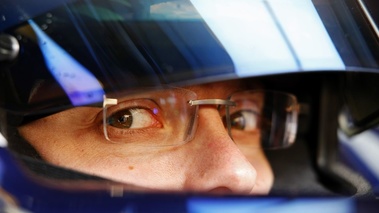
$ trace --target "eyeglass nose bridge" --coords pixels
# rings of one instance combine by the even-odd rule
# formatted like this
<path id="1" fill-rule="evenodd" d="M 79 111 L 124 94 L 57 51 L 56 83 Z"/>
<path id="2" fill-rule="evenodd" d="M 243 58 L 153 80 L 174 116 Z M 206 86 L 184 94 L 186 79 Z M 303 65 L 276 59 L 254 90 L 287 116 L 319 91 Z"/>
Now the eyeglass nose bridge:
<path id="1" fill-rule="evenodd" d="M 219 105 L 232 106 L 236 106 L 236 103 L 234 101 L 221 99 L 202 99 L 200 100 L 190 100 L 189 102 L 190 106 L 201 105 Z"/>
<path id="2" fill-rule="evenodd" d="M 203 99 L 199 100 L 191 100 L 188 102 L 190 106 L 209 105 L 219 105 L 217 106 L 224 105 L 225 107 L 225 111 L 226 111 L 225 115 L 226 119 L 226 122 L 228 133 L 231 139 L 233 140 L 233 138 L 231 132 L 231 121 L 229 109 L 230 106 L 236 106 L 236 102 L 230 100 L 220 99 Z"/>

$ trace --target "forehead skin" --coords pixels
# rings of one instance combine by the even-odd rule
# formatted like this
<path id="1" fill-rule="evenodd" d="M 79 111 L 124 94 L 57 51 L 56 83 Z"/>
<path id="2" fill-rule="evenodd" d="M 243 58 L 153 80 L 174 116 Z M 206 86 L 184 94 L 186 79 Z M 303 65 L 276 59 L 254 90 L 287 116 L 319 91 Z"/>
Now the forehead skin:
<path id="1" fill-rule="evenodd" d="M 263 85 L 259 82 L 250 80 L 229 80 L 231 81 L 227 81 L 211 83 L 198 85 L 185 87 L 185 88 L 194 91 L 198 95 L 199 100 L 200 98 L 201 100 L 202 96 L 207 96 L 207 98 L 219 98 L 223 99 L 230 95 L 231 94 L 237 91 L 243 90 L 247 90 L 262 89 Z M 216 95 L 214 94 L 218 94 L 222 95 L 218 97 L 211 95 Z"/>
<path id="2" fill-rule="evenodd" d="M 198 124 L 194 139 L 184 145 L 167 147 L 159 149 L 139 149 L 131 150 L 127 144 L 119 143 L 112 143 L 106 140 L 102 131 L 102 110 L 98 108 L 80 107 L 58 113 L 33 122 L 19 128 L 20 134 L 39 152 L 43 159 L 56 165 L 107 178 L 154 190 L 173 191 L 187 191 L 247 194 L 267 194 L 273 184 L 273 176 L 271 168 L 262 150 L 258 149 L 241 149 L 232 141 L 224 127 L 216 107 L 201 106 L 199 110 Z M 220 98 L 225 98 L 233 92 L 246 88 L 246 83 L 238 81 L 224 82 L 185 87 L 197 93 L 199 99 Z"/>

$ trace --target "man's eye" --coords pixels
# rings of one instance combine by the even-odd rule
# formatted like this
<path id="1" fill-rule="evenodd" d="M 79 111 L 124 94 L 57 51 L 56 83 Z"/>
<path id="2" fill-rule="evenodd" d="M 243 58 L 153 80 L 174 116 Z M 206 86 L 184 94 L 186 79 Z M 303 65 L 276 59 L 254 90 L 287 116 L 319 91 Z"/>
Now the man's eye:
<path id="1" fill-rule="evenodd" d="M 236 112 L 231 115 L 231 127 L 235 129 L 246 131 L 253 131 L 259 128 L 259 116 L 257 113 L 257 112 L 250 110 L 243 110 Z"/>
<path id="2" fill-rule="evenodd" d="M 107 120 L 107 123 L 112 126 L 117 128 L 124 129 L 135 129 L 142 128 L 157 127 L 158 123 L 159 123 L 154 116 L 150 110 L 141 108 L 130 108 L 126 109 L 122 109 L 110 115 Z"/>

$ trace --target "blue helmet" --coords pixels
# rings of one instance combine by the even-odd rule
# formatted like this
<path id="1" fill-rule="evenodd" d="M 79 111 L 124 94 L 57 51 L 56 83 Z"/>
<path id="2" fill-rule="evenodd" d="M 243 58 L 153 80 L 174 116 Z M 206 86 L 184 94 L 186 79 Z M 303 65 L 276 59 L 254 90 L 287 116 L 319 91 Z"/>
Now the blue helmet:
<path id="1" fill-rule="evenodd" d="M 329 202 L 318 198 L 328 196 L 339 207 L 347 209 L 359 202 L 370 204 L 379 194 L 379 169 L 375 163 L 379 152 L 379 104 L 376 100 L 379 95 L 379 31 L 378 2 L 366 0 L 233 0 L 52 0 L 48 1 L 4 0 L 0 4 L 0 126 L 2 147 L 0 151 L 0 196 L 5 208 L 18 207 L 22 210 L 41 212 L 55 210 L 57 206 L 65 211 L 173 211 L 177 212 L 208 211 L 219 208 L 229 209 L 224 204 L 229 202 L 234 210 L 242 206 L 254 210 L 262 204 L 282 203 L 290 200 L 288 196 L 299 196 L 294 205 L 302 206 L 305 200 L 303 196 L 316 196 L 315 202 Z M 296 132 L 296 141 L 289 149 L 265 151 L 275 173 L 275 181 L 269 197 L 228 196 L 224 198 L 184 193 L 152 193 L 147 190 L 134 190 L 134 186 L 46 162 L 35 148 L 19 132 L 20 127 L 51 115 L 77 107 L 104 107 L 111 99 L 104 99 L 111 94 L 117 97 L 127 94 L 137 94 L 149 88 L 185 87 L 239 79 L 245 83 L 260 82 L 268 91 L 282 91 L 296 95 L 296 117 L 284 118 L 297 120 L 283 130 L 271 128 L 266 134 L 278 134 L 282 137 Z M 273 136 L 263 142 L 275 148 Z M 292 144 L 295 138 L 289 135 L 283 142 Z M 347 199 L 351 197 L 370 198 L 358 201 Z M 113 134 L 104 129 L 105 138 Z M 272 119 L 268 125 L 274 126 Z"/>

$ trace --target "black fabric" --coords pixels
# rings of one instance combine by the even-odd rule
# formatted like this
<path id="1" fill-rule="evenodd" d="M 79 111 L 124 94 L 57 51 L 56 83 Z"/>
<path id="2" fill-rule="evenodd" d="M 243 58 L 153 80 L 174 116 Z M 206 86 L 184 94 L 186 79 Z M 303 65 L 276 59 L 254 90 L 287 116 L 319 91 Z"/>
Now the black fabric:
<path id="1" fill-rule="evenodd" d="M 89 180 L 104 181 L 108 181 L 109 183 L 109 180 L 93 175 L 91 175 L 83 173 L 69 169 L 64 168 L 55 166 L 48 163 L 42 160 L 35 159 L 27 156 L 24 156 L 16 154 L 16 158 L 18 158 L 26 167 L 28 169 L 32 172 L 39 176 L 46 178 L 58 180 Z"/>
<path id="2" fill-rule="evenodd" d="M 319 196 L 337 196 L 338 194 L 330 190 L 320 183 L 317 173 L 313 167 L 308 149 L 304 140 L 299 140 L 294 143 L 294 145 L 286 149 L 266 151 L 266 154 L 273 169 L 275 178 L 273 187 L 270 193 L 272 195 L 291 195 L 296 196 L 300 195 Z"/>
<path id="3" fill-rule="evenodd" d="M 36 150 L 19 134 L 17 130 L 13 130 L 10 134 L 12 134 L 8 140 L 8 147 L 18 160 L 28 169 L 32 172 L 39 176 L 51 179 L 64 180 L 102 180 L 104 181 L 108 179 L 105 179 L 97 176 L 85 174 L 80 172 L 60 167 L 52 165 L 47 162 L 43 160 Z"/>

